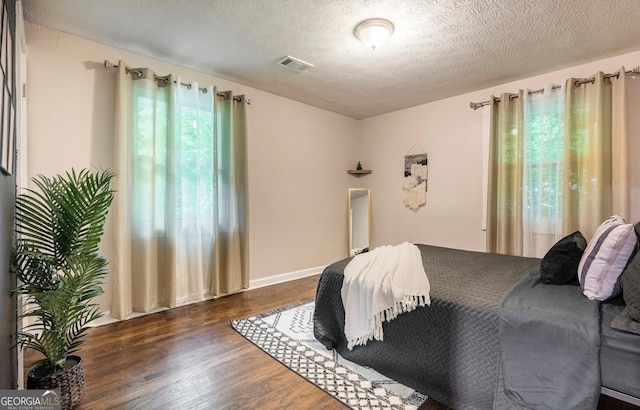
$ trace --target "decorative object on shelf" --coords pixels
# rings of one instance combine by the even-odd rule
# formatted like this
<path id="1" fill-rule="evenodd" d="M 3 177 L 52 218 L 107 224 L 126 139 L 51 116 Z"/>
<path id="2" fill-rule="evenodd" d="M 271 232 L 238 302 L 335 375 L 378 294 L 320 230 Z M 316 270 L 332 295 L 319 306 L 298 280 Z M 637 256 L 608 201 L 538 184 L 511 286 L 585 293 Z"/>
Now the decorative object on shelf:
<path id="1" fill-rule="evenodd" d="M 13 293 L 23 295 L 26 309 L 20 318 L 30 318 L 34 321 L 17 333 L 17 345 L 21 348 L 30 348 L 42 354 L 43 358 L 34 364 L 28 375 L 27 389 L 60 390 L 61 408 L 72 409 L 82 400 L 85 388 L 82 358 L 73 355 L 80 347 L 89 323 L 103 315 L 92 299 L 103 293 L 102 285 L 106 274 L 107 261 L 97 253 L 108 210 L 113 199 L 110 183 L 115 174 L 107 169 L 97 172 L 71 170 L 64 176 L 60 175 L 50 178 L 41 175 L 32 179 L 38 190 L 29 190 L 16 198 L 16 233 L 11 252 L 11 269 L 20 283 Z"/>
<path id="2" fill-rule="evenodd" d="M 405 156 L 405 162 L 403 188 L 403 202 L 406 207 L 416 212 L 426 204 L 427 180 L 427 166 L 428 162 L 426 153 L 423 149 L 423 153 L 408 155 Z M 409 152 L 415 147 L 420 145 L 415 143 Z"/>
<path id="3" fill-rule="evenodd" d="M 361 162 L 362 161 L 358 161 L 355 170 L 349 170 L 347 171 L 349 174 L 359 178 L 365 175 L 371 174 L 371 170 L 367 170 L 363 169 Z"/>

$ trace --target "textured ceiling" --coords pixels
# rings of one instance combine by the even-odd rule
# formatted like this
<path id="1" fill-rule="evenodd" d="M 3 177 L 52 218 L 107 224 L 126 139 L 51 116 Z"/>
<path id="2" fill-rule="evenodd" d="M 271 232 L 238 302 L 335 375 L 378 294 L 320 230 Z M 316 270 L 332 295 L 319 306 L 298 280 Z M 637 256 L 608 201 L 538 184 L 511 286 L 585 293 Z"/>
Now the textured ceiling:
<path id="1" fill-rule="evenodd" d="M 408 107 L 640 49 L 640 1 L 636 0 L 107 0 L 23 0 L 25 19 L 34 23 L 196 70 L 359 119 Z M 375 51 L 365 48 L 353 35 L 353 28 L 360 20 L 380 16 L 394 22 L 395 31 L 387 44 Z M 304 73 L 298 73 L 277 65 L 277 61 L 289 54 L 316 66 Z"/>

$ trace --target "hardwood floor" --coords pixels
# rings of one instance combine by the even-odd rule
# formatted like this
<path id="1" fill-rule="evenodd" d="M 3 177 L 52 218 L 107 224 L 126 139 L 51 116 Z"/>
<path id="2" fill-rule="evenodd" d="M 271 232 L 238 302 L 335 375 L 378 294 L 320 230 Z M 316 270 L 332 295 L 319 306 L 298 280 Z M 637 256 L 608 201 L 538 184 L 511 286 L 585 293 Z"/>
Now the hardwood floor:
<path id="1" fill-rule="evenodd" d="M 302 279 L 195 304 L 91 329 L 79 355 L 83 358 L 86 378 L 86 393 L 78 409 L 259 409 L 342 409 L 347 407 L 281 364 L 242 337 L 230 327 L 229 320 L 248 317 L 314 297 L 318 276 Z M 611 399 L 606 399 L 600 403 L 599 410 L 612 409 L 639 409 Z M 443 410 L 448 408 L 429 399 L 420 410 Z M 25 363 L 30 363 L 38 357 L 28 351 L 25 355 Z"/>

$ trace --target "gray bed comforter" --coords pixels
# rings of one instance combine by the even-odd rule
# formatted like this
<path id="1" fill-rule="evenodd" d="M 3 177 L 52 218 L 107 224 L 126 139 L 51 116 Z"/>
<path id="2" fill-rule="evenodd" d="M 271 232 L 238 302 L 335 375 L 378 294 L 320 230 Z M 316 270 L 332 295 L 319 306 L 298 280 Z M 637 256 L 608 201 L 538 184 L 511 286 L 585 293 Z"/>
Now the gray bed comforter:
<path id="1" fill-rule="evenodd" d="M 318 283 L 314 320 L 314 336 L 329 349 L 335 349 L 344 358 L 375 369 L 381 373 L 421 392 L 444 404 L 456 409 L 489 409 L 493 407 L 499 359 L 498 314 L 500 303 L 508 292 L 527 275 L 539 268 L 539 259 L 467 251 L 423 245 L 418 245 L 421 251 L 425 270 L 431 284 L 431 305 L 402 315 L 384 325 L 384 342 L 373 341 L 352 350 L 347 349 L 344 334 L 344 311 L 341 298 L 343 271 L 350 259 L 339 261 L 326 268 Z"/>
<path id="2" fill-rule="evenodd" d="M 372 341 L 351 350 L 347 349 L 344 334 L 344 311 L 341 298 L 343 271 L 350 258 L 334 263 L 325 269 L 318 284 L 314 317 L 314 336 L 329 349 L 334 349 L 344 358 L 372 368 L 450 407 L 457 409 L 482 409 L 519 407 L 511 400 L 520 394 L 523 384 L 517 369 L 524 365 L 525 356 L 508 367 L 502 367 L 499 335 L 501 307 L 503 300 L 511 300 L 514 304 L 527 303 L 527 297 L 532 296 L 525 289 L 523 298 L 505 299 L 517 285 L 539 276 L 539 259 L 468 251 L 422 245 L 418 245 L 421 251 L 424 265 L 431 287 L 431 305 L 399 316 L 394 320 L 384 323 L 384 342 Z M 505 351 L 504 355 L 517 354 L 516 346 Z M 518 343 L 517 339 L 512 332 L 513 343 Z"/>
<path id="3" fill-rule="evenodd" d="M 567 285 L 551 285 L 542 283 L 538 274 L 534 274 L 524 278 L 505 298 L 499 310 L 499 332 L 500 348 L 499 379 L 496 390 L 495 409 L 520 408 L 576 410 L 596 409 L 600 393 L 600 324 L 599 303 L 584 297 L 579 286 Z"/>

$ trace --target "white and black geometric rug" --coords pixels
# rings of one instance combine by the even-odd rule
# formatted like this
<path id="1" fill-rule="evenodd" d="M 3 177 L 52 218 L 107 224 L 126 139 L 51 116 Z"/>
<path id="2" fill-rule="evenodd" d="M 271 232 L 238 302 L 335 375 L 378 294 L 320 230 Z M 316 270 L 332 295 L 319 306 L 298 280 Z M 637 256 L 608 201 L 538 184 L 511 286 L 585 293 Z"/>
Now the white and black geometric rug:
<path id="1" fill-rule="evenodd" d="M 286 366 L 351 408 L 356 409 L 408 409 L 417 409 L 428 397 L 388 378 L 369 368 L 363 367 L 344 359 L 333 350 L 328 350 L 313 337 L 313 323 L 314 301 L 311 300 L 242 320 L 231 321 L 231 326 L 247 339 Z"/>

